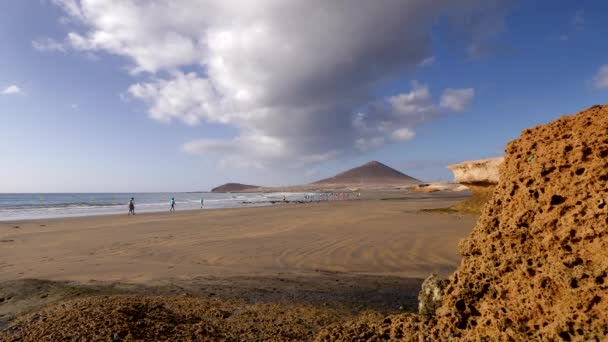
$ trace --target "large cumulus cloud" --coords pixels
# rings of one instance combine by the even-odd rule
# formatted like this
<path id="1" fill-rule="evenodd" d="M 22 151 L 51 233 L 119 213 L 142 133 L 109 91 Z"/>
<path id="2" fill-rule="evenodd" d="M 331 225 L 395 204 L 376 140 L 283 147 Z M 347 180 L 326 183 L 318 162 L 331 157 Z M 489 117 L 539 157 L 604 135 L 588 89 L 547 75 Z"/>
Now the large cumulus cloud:
<path id="1" fill-rule="evenodd" d="M 471 31 L 471 44 L 480 44 L 474 38 L 487 36 L 487 32 L 476 32 L 476 26 L 488 30 L 483 18 L 490 18 L 500 26 L 503 0 L 380 0 L 309 0 L 305 1 L 265 0 L 53 0 L 70 16 L 74 30 L 65 38 L 72 48 L 89 52 L 101 51 L 126 57 L 130 62 L 130 72 L 146 79 L 128 88 L 130 95 L 148 104 L 150 117 L 160 121 L 180 121 L 191 126 L 213 122 L 239 127 L 240 135 L 224 140 L 199 139 L 181 146 L 184 151 L 195 154 L 215 153 L 221 155 L 226 163 L 248 167 L 263 167 L 269 163 L 290 160 L 301 162 L 319 162 L 354 153 L 362 153 L 390 142 L 403 142 L 414 138 L 416 125 L 445 113 L 464 111 L 475 96 L 473 88 L 459 88 L 464 81 L 454 80 L 454 88 L 440 91 L 441 95 L 433 97 L 429 86 L 415 82 L 401 93 L 381 98 L 374 96 L 380 83 L 404 71 L 432 61 L 430 29 L 441 18 L 446 17 Z"/>

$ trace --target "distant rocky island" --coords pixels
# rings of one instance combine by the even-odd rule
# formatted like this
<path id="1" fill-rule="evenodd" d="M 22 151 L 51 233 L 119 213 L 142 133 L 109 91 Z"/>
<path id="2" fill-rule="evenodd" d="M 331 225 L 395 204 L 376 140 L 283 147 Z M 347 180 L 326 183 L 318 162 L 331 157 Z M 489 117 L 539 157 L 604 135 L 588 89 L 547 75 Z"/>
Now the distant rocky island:
<path id="1" fill-rule="evenodd" d="M 212 189 L 211 192 L 216 193 L 237 192 L 241 192 L 252 189 L 259 188 L 259 186 L 254 185 L 250 185 L 238 183 L 227 183 L 222 185 L 221 185 Z"/>
<path id="2" fill-rule="evenodd" d="M 365 164 L 340 173 L 332 177 L 317 181 L 310 184 L 280 187 L 261 187 L 236 183 L 228 183 L 212 189 L 212 192 L 294 192 L 317 191 L 354 191 L 366 189 L 390 189 L 416 187 L 423 182 L 405 174 L 382 163 L 377 161 L 372 161 Z"/>

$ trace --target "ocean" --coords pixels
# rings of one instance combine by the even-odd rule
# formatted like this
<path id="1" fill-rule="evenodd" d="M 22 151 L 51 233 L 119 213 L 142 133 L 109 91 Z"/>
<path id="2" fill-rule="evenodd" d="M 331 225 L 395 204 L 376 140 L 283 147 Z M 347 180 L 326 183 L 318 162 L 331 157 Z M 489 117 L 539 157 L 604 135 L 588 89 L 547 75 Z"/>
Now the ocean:
<path id="1" fill-rule="evenodd" d="M 306 193 L 78 193 L 22 194 L 0 194 L 0 221 L 85 216 L 119 214 L 128 212 L 128 202 L 131 197 L 135 198 L 136 213 L 169 211 L 170 206 L 169 202 L 173 196 L 175 198 L 177 211 L 186 210 L 200 210 L 200 198 L 204 199 L 204 209 L 231 208 L 248 207 L 272 205 L 272 201 L 281 201 L 284 197 L 290 201 L 305 200 Z"/>

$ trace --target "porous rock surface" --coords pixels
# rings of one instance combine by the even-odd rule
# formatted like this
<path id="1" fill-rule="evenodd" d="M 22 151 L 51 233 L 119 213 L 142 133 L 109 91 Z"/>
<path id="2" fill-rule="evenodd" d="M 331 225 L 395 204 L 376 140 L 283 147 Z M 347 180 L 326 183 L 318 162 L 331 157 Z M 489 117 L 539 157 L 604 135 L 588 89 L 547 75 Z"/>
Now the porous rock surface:
<path id="1" fill-rule="evenodd" d="M 312 339 L 320 327 L 336 320 L 338 314 L 328 310 L 321 311 L 307 306 L 295 305 L 290 307 L 271 304 L 249 304 L 238 302 L 191 297 L 171 296 L 97 296 L 78 299 L 59 304 L 53 304 L 43 309 L 19 317 L 8 329 L 6 333 L 0 332 L 0 341 L 12 342 L 99 341 L 283 341 L 300 341 Z"/>
<path id="2" fill-rule="evenodd" d="M 548 124 L 525 130 L 520 137 L 507 145 L 506 156 L 497 187 L 489 204 L 485 206 L 476 226 L 469 237 L 460 244 L 463 259 L 457 271 L 450 277 L 443 301 L 433 320 L 423 322 L 418 316 L 400 315 L 373 322 L 354 322 L 325 329 L 317 336 L 318 340 L 380 340 L 386 339 L 418 341 L 606 341 L 608 337 L 608 106 L 595 106 L 573 116 L 566 116 Z"/>

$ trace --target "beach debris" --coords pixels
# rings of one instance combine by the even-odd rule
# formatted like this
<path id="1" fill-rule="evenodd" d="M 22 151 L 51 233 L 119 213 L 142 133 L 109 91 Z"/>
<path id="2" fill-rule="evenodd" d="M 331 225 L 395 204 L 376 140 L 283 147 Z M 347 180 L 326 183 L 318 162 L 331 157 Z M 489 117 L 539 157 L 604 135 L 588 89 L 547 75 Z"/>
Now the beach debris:
<path id="1" fill-rule="evenodd" d="M 483 209 L 480 217 L 470 236 L 459 243 L 463 260 L 455 273 L 450 276 L 441 305 L 432 319 L 423 320 L 421 315 L 403 314 L 391 316 L 384 320 L 357 321 L 326 328 L 317 335 L 317 340 L 351 340 L 366 332 L 368 340 L 471 341 L 485 340 L 508 341 L 599 341 L 608 338 L 608 207 L 603 200 L 608 192 L 608 105 L 592 107 L 575 115 L 562 117 L 548 124 L 524 130 L 519 138 L 508 144 L 498 183 L 489 202 Z M 528 162 L 530 155 L 535 155 L 533 163 Z"/>
<path id="2" fill-rule="evenodd" d="M 435 312 L 442 302 L 444 291 L 448 280 L 440 278 L 435 274 L 431 274 L 422 284 L 418 297 L 419 305 L 419 314 L 427 317 L 431 317 L 435 315 Z"/>

